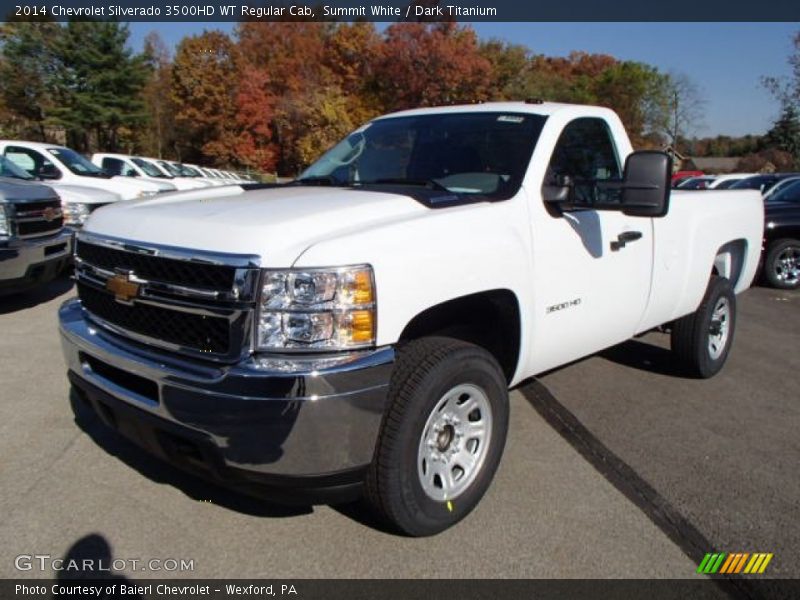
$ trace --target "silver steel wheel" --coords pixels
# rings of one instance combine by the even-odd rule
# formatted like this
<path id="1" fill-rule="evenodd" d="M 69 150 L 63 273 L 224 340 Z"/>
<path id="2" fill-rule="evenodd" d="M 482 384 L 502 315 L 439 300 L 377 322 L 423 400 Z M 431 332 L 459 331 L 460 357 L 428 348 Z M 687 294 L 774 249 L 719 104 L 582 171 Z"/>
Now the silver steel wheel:
<path id="1" fill-rule="evenodd" d="M 773 264 L 776 279 L 788 285 L 796 285 L 800 279 L 800 247 L 796 246 L 789 246 L 780 253 Z"/>
<path id="2" fill-rule="evenodd" d="M 443 502 L 456 498 L 468 488 L 481 470 L 491 442 L 492 420 L 491 405 L 485 392 L 476 385 L 462 384 L 451 389 L 439 400 L 425 423 L 419 445 L 417 462 L 419 479 L 424 492 L 433 500 Z"/>
<path id="3" fill-rule="evenodd" d="M 729 300 L 725 296 L 718 299 L 713 311 L 708 333 L 708 349 L 709 355 L 712 360 L 718 359 L 722 354 L 725 349 L 728 340 L 730 329 L 730 321 L 731 309 Z"/>

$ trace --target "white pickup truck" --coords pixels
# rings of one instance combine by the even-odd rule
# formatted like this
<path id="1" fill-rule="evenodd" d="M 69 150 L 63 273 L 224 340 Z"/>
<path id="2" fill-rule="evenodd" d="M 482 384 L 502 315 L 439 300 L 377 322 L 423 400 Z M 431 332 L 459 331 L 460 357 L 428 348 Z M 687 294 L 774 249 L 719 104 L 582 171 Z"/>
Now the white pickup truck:
<path id="1" fill-rule="evenodd" d="M 509 415 L 508 389 L 535 375 L 655 329 L 670 331 L 675 358 L 690 376 L 709 377 L 721 369 L 731 346 L 736 320 L 736 294 L 748 288 L 758 267 L 764 211 L 758 192 L 671 193 L 669 158 L 658 152 L 634 152 L 619 119 L 612 111 L 598 107 L 520 102 L 412 110 L 381 117 L 355 131 L 290 184 L 230 186 L 114 205 L 91 216 L 75 242 L 78 297 L 63 304 L 60 327 L 76 411 L 90 406 L 106 423 L 170 462 L 241 489 L 290 501 L 343 501 L 361 494 L 395 527 L 410 535 L 430 535 L 451 526 L 472 511 L 490 484 L 504 448 Z"/>

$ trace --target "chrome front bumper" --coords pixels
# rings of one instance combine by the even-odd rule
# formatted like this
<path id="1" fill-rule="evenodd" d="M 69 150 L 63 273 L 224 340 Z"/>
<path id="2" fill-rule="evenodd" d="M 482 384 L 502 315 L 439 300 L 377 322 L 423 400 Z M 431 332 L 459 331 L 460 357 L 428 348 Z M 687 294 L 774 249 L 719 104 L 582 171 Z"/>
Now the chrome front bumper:
<path id="1" fill-rule="evenodd" d="M 159 447 L 159 438 L 177 440 L 184 444 L 189 461 L 209 470 L 218 479 L 258 476 L 294 478 L 335 477 L 337 473 L 363 471 L 372 459 L 386 403 L 388 384 L 394 360 L 394 349 L 386 348 L 334 358 L 338 365 L 307 359 L 303 363 L 291 357 L 255 357 L 234 365 L 219 365 L 183 358 L 126 340 L 92 323 L 76 298 L 63 303 L 59 315 L 62 344 L 71 382 L 95 404 L 99 401 L 113 415 L 103 420 L 112 425 L 118 425 L 120 408 L 126 421 L 132 419 L 139 424 L 118 430 L 165 458 L 174 458 L 174 449 Z"/>
<path id="2" fill-rule="evenodd" d="M 32 285 L 46 280 L 51 273 L 53 265 L 62 264 L 70 258 L 72 250 L 73 231 L 65 229 L 57 234 L 40 238 L 20 240 L 14 239 L 0 247 L 0 286 L 11 288 L 28 284 Z"/>

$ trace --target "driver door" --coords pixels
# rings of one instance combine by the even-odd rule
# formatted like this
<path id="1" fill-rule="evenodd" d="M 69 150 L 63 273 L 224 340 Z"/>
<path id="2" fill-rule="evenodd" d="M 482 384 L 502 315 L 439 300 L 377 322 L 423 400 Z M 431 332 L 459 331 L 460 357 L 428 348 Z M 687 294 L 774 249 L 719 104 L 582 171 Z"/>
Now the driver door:
<path id="1" fill-rule="evenodd" d="M 651 218 L 627 216 L 620 211 L 587 209 L 565 211 L 544 203 L 540 187 L 534 192 L 532 200 L 544 207 L 545 215 L 533 224 L 533 246 L 538 285 L 535 291 L 538 329 L 534 334 L 537 372 L 590 354 L 628 339 L 634 335 L 648 303 L 652 265 L 653 243 Z M 553 151 L 543 185 L 569 177 L 574 184 L 577 198 L 588 201 L 595 192 L 587 180 L 622 179 L 622 165 L 608 125 L 603 118 L 577 118 L 565 126 Z M 619 241 L 627 236 L 638 238 L 619 247 Z"/>

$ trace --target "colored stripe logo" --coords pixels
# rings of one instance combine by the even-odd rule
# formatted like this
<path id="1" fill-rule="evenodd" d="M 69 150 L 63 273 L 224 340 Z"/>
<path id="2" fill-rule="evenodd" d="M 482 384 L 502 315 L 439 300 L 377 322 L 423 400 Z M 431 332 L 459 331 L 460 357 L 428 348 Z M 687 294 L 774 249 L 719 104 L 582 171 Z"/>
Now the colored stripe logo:
<path id="1" fill-rule="evenodd" d="M 767 566 L 773 557 L 773 553 L 707 553 L 699 565 L 696 572 L 699 574 L 763 574 Z"/>

